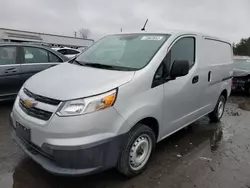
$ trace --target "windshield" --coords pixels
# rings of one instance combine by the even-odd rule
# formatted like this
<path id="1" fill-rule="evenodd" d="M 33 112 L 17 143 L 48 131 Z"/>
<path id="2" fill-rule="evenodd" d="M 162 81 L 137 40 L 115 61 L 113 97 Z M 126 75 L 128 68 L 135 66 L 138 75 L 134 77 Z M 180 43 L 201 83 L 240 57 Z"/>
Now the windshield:
<path id="1" fill-rule="evenodd" d="M 83 53 L 77 57 L 76 61 L 84 65 L 88 64 L 88 67 L 92 62 L 93 64 L 104 65 L 97 68 L 103 68 L 112 67 L 113 70 L 138 70 L 146 66 L 166 40 L 168 39 L 170 35 L 162 34 L 163 35 L 157 34 L 130 34 L 126 35 L 122 34 L 123 35 L 113 35 L 105 37 L 93 45 L 89 48 Z"/>
<path id="2" fill-rule="evenodd" d="M 250 59 L 234 59 L 234 67 L 237 69 L 250 70 Z"/>

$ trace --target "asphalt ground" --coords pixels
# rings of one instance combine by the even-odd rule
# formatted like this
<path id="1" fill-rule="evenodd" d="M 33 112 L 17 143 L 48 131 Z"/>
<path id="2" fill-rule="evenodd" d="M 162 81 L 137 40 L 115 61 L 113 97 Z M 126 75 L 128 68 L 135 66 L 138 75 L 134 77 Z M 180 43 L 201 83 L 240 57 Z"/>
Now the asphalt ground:
<path id="1" fill-rule="evenodd" d="M 15 144 L 11 139 L 12 128 L 9 126 L 8 117 L 11 111 L 13 103 L 0 104 L 0 188 L 55 188 L 94 187 L 101 188 L 105 187 L 114 188 L 177 188 L 181 187 L 186 188 L 193 187 L 210 188 L 250 188 L 250 112 L 246 111 L 250 109 L 250 98 L 242 96 L 231 96 L 227 104 L 224 115 L 220 123 L 211 124 L 206 116 L 203 118 L 157 144 L 156 150 L 145 172 L 134 178 L 128 179 L 121 175 L 114 169 L 98 174 L 84 177 L 68 178 L 55 176 L 47 172 L 25 155 Z"/>

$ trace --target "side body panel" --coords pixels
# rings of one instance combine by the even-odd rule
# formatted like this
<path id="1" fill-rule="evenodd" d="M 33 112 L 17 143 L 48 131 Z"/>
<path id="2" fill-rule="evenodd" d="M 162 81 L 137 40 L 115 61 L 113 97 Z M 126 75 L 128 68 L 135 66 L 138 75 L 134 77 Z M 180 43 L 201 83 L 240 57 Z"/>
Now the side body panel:
<path id="1" fill-rule="evenodd" d="M 188 37 L 194 37 L 196 42 L 195 47 L 195 60 L 194 65 L 190 68 L 189 73 L 185 76 L 177 78 L 164 84 L 164 100 L 163 104 L 164 104 L 163 112 L 164 118 L 163 117 L 164 131 L 164 135 L 166 136 L 197 119 L 198 118 L 203 115 L 200 111 L 201 106 L 199 102 L 200 92 L 200 88 L 203 83 L 199 80 L 199 63 L 198 54 L 200 46 L 199 45 L 199 40 L 200 40 L 199 36 L 193 35 L 182 35 L 174 41 L 172 46 L 170 46 L 169 50 L 180 40 L 184 39 Z M 193 83 L 194 78 L 197 77 L 198 81 Z"/>
<path id="2" fill-rule="evenodd" d="M 166 42 L 151 61 L 144 69 L 137 71 L 133 80 L 129 83 L 119 88 L 118 96 L 114 106 L 117 110 L 130 126 L 128 130 L 144 118 L 154 118 L 159 123 L 159 132 L 158 141 L 159 141 L 172 132 L 178 129 L 186 121 L 190 121 L 199 116 L 199 111 L 200 105 L 198 97 L 199 95 L 199 82 L 195 84 L 192 84 L 193 76 L 197 74 L 197 67 L 198 61 L 191 69 L 189 74 L 153 88 L 151 88 L 153 79 L 156 71 L 169 51 L 172 44 L 180 35 L 172 35 Z M 195 35 L 186 35 L 190 37 Z"/>
<path id="3" fill-rule="evenodd" d="M 214 109 L 218 99 L 223 90 L 227 90 L 227 94 L 229 95 L 231 91 L 231 79 L 233 72 L 232 66 L 233 60 L 232 48 L 230 44 L 226 42 L 217 40 L 210 38 L 204 37 L 201 41 L 202 50 L 199 57 L 201 61 L 200 68 L 201 75 L 201 79 L 203 83 L 201 90 L 202 91 L 201 95 L 203 96 L 200 100 L 204 110 L 204 113 L 209 113 Z"/>
<path id="4" fill-rule="evenodd" d="M 115 106 L 118 112 L 126 121 L 130 128 L 134 126 L 138 122 L 144 118 L 151 117 L 157 120 L 159 127 L 159 134 L 158 141 L 159 141 L 212 111 L 215 106 L 220 93 L 225 89 L 228 91 L 228 96 L 230 93 L 230 77 L 232 73 L 231 50 L 225 48 L 223 52 L 225 54 L 224 59 L 228 59 L 228 65 L 214 65 L 209 63 L 210 50 L 208 45 L 204 43 L 203 36 L 199 34 L 195 35 L 191 34 L 183 33 L 176 35 L 172 35 L 155 56 L 147 67 L 141 70 L 136 72 L 134 79 L 130 83 L 119 88 L 119 92 Z M 158 86 L 154 88 L 151 88 L 151 84 L 156 71 L 170 49 L 175 40 L 183 36 L 196 36 L 196 61 L 194 65 L 190 70 L 189 74 L 185 76 Z M 208 73 L 211 68 L 212 72 L 213 85 L 208 80 Z M 193 79 L 196 75 L 200 78 L 196 84 L 192 84 Z M 220 61 L 224 62 L 222 56 Z M 219 81 L 220 79 L 220 83 L 215 83 Z M 219 50 L 216 47 L 215 50 Z M 222 79 L 229 78 L 226 80 Z"/>

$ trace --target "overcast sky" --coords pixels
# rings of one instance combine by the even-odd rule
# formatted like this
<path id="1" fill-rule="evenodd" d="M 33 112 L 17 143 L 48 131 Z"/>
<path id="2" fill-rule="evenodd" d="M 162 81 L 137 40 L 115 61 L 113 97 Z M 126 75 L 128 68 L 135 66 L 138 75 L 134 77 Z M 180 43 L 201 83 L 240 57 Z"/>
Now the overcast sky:
<path id="1" fill-rule="evenodd" d="M 146 19 L 150 19 L 147 26 L 147 31 L 162 31 L 170 29 L 183 30 L 191 30 L 205 33 L 228 39 L 233 42 L 237 42 L 243 37 L 250 37 L 250 0 L 0 0 L 0 27 L 4 27 L 9 28 L 69 35 L 73 36 L 73 32 L 77 31 L 81 28 L 89 28 L 92 33 L 91 38 L 98 38 L 106 34 L 119 32 L 122 27 L 125 32 L 135 31 L 139 31 Z"/>

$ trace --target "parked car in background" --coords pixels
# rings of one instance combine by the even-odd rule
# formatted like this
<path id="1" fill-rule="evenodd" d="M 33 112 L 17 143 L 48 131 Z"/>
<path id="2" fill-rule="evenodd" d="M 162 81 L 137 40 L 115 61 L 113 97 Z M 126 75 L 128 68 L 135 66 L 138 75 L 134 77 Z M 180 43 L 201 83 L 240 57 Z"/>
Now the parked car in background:
<path id="1" fill-rule="evenodd" d="M 250 95 L 250 57 L 239 57 L 235 56 L 234 59 L 234 75 L 232 85 L 232 90 L 237 91 L 243 91 Z"/>
<path id="2" fill-rule="evenodd" d="M 54 50 L 60 53 L 69 58 L 73 58 L 81 53 L 82 52 L 81 50 L 65 47 L 61 48 L 51 48 Z"/>
<path id="3" fill-rule="evenodd" d="M 94 44 L 75 59 L 37 74 L 28 80 L 18 94 L 11 115 L 11 121 L 15 130 L 13 138 L 20 148 L 35 161 L 49 172 L 60 175 L 81 175 L 94 173 L 115 167 L 122 173 L 129 177 L 139 174 L 146 168 L 148 161 L 155 148 L 155 144 L 207 114 L 211 121 L 219 121 L 223 116 L 225 104 L 231 92 L 231 80 L 233 73 L 233 58 L 232 47 L 230 43 L 210 36 L 187 32 L 174 32 L 172 33 L 137 33 L 112 35 L 105 37 Z"/>
<path id="4" fill-rule="evenodd" d="M 79 51 L 83 52 L 88 48 L 86 47 L 82 47 L 78 48 Z"/>
<path id="5" fill-rule="evenodd" d="M 68 58 L 59 53 L 54 51 L 49 48 L 42 46 L 26 44 L 16 43 L 0 43 L 0 101 L 9 100 L 15 98 L 18 92 L 25 81 L 34 74 L 41 71 L 61 63 L 67 61 Z"/>

